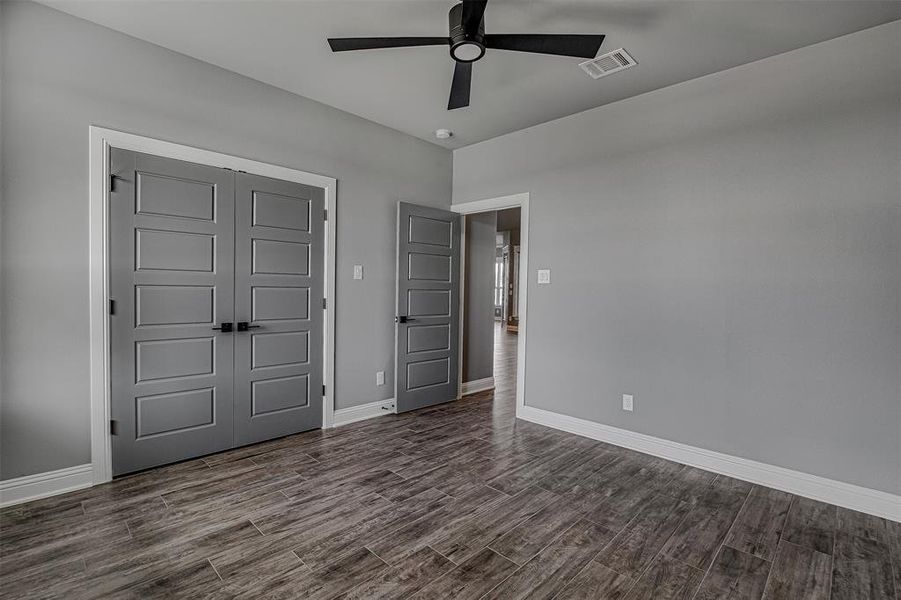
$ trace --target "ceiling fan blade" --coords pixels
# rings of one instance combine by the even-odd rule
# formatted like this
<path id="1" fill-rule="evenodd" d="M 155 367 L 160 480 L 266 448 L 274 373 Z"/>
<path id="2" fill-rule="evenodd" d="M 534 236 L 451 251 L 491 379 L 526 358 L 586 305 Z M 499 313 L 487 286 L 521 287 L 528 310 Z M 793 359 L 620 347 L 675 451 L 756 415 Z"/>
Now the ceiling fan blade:
<path id="1" fill-rule="evenodd" d="M 478 33 L 480 25 L 482 21 L 485 9 L 487 4 L 487 0 L 463 0 L 462 17 L 462 26 L 464 31 L 469 35 L 474 35 Z"/>
<path id="2" fill-rule="evenodd" d="M 485 46 L 488 48 L 524 52 L 590 58 L 595 57 L 604 39 L 605 35 L 559 34 L 485 34 Z"/>
<path id="3" fill-rule="evenodd" d="M 470 102 L 471 77 L 472 71 L 472 63 L 456 62 L 452 83 L 448 106 L 448 110 L 469 106 Z"/>
<path id="4" fill-rule="evenodd" d="M 449 39 L 446 37 L 373 37 L 369 38 L 328 38 L 328 42 L 333 52 L 337 52 L 357 50 L 390 48 L 403 47 L 445 45 L 449 44 Z"/>

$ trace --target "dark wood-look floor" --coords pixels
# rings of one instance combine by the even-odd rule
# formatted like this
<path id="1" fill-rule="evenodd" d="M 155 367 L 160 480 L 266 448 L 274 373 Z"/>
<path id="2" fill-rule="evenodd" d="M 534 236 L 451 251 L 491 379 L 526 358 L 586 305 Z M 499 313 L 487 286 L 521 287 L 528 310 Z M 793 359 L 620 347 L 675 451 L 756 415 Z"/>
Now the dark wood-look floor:
<path id="1" fill-rule="evenodd" d="M 328 431 L 311 432 L 150 471 L 95 488 L 2 510 L 0 593 L 4 598 L 225 598 L 610 599 L 888 598 L 901 600 L 901 525 L 520 421 L 514 419 L 515 336 L 498 335 L 497 391 L 411 414 L 385 417 Z"/>

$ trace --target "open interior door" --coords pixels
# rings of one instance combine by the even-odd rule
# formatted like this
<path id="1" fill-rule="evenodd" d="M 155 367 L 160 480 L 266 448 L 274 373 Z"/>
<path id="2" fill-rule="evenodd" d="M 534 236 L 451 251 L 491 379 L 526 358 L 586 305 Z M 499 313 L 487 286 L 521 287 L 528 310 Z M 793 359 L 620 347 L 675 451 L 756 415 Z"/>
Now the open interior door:
<path id="1" fill-rule="evenodd" d="M 459 358 L 458 349 L 461 216 L 450 211 L 400 202 L 398 208 L 396 347 L 396 404 L 398 413 L 417 409 L 453 400 L 457 397 Z"/>

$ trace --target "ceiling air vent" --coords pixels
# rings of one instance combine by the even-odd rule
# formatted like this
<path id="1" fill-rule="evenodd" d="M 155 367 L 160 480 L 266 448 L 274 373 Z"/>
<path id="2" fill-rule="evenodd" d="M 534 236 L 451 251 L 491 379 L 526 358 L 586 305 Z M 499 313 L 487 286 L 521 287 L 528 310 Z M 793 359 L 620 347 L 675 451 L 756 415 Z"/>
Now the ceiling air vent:
<path id="1" fill-rule="evenodd" d="M 638 64 L 624 49 L 621 48 L 596 57 L 596 58 L 580 63 L 580 67 L 594 79 L 598 79 L 605 76 L 618 72 Z"/>

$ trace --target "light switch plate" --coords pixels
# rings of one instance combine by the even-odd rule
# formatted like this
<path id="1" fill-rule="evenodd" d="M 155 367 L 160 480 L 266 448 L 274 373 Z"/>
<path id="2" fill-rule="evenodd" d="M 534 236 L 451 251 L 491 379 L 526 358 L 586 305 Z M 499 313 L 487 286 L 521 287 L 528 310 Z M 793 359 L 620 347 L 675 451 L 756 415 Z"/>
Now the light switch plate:
<path id="1" fill-rule="evenodd" d="M 550 269 L 540 269 L 537 271 L 538 275 L 537 283 L 541 285 L 550 284 L 551 280 L 551 273 Z"/>
<path id="2" fill-rule="evenodd" d="M 363 278 L 363 266 L 361 265 L 354 265 L 353 270 L 353 279 L 356 280 L 362 280 Z"/>
<path id="3" fill-rule="evenodd" d="M 385 384 L 385 375 L 384 371 L 378 371 L 376 374 L 376 386 L 380 386 Z"/>
<path id="4" fill-rule="evenodd" d="M 633 411 L 633 406 L 634 398 L 632 394 L 622 394 L 622 406 L 623 410 L 628 411 Z"/>

